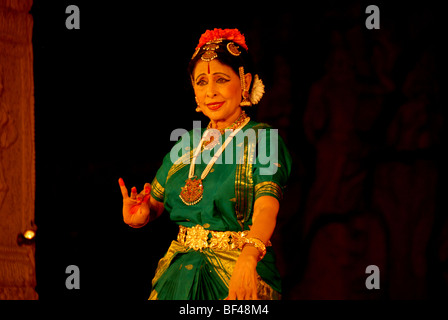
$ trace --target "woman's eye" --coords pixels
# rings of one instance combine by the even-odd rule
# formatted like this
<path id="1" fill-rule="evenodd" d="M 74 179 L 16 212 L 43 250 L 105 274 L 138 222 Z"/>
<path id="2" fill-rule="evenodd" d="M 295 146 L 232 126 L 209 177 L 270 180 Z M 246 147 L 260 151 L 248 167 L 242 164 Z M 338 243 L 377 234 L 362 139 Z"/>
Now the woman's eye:
<path id="1" fill-rule="evenodd" d="M 196 83 L 198 86 L 203 86 L 207 84 L 205 80 L 201 80 Z"/>
<path id="2" fill-rule="evenodd" d="M 225 83 L 229 81 L 228 79 L 223 78 L 219 78 L 218 80 L 217 78 L 217 83 Z"/>

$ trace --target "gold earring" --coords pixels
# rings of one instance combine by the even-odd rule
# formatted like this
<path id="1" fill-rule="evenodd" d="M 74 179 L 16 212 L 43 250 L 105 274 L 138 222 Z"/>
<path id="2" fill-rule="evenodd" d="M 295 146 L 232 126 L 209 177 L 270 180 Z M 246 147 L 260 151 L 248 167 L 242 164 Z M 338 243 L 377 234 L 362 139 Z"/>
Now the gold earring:
<path id="1" fill-rule="evenodd" d="M 241 83 L 242 95 L 242 100 L 240 104 L 241 107 L 246 107 L 251 106 L 251 103 L 249 99 L 249 91 L 250 90 L 246 89 L 246 83 L 244 75 L 245 75 L 243 66 L 242 66 L 240 67 L 239 68 L 239 74 Z"/>
<path id="2" fill-rule="evenodd" d="M 197 106 L 195 110 L 197 112 L 201 112 L 202 111 L 199 104 L 197 97 L 195 95 L 195 99 Z"/>

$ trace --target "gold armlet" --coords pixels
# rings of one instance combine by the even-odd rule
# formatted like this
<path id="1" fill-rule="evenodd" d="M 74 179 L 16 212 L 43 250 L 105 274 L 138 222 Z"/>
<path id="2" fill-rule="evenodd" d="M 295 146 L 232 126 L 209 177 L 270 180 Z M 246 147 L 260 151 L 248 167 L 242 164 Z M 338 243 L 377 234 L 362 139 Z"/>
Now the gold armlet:
<path id="1" fill-rule="evenodd" d="M 258 260 L 259 261 L 263 259 L 266 253 L 266 246 L 263 241 L 257 238 L 245 238 L 245 242 L 243 246 L 249 245 L 255 247 L 260 253 Z"/>

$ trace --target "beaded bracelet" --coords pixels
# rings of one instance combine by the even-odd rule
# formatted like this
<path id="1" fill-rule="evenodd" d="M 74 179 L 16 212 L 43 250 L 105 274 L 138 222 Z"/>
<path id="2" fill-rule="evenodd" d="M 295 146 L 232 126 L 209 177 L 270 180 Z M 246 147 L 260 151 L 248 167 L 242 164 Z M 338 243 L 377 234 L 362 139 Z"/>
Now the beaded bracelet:
<path id="1" fill-rule="evenodd" d="M 262 260 L 264 257 L 266 253 L 266 246 L 263 241 L 257 238 L 253 238 L 245 238 L 245 242 L 242 248 L 244 248 L 244 246 L 249 245 L 253 246 L 257 249 L 259 250 L 260 254 L 258 258 L 258 261 Z"/>

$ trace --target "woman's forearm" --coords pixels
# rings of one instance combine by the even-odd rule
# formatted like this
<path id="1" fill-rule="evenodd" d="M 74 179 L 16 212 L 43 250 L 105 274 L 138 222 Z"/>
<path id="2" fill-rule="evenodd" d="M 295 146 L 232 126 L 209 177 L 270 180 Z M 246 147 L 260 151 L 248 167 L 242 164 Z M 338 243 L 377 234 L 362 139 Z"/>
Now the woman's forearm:
<path id="1" fill-rule="evenodd" d="M 256 266 L 262 254 L 259 249 L 251 245 L 245 245 L 236 263 L 229 286 L 229 292 L 228 299 L 257 299 L 257 275 Z M 246 238 L 256 238 L 262 241 L 266 244 L 270 239 L 275 229 L 277 215 L 279 208 L 279 204 L 276 198 L 268 196 L 264 196 L 256 199 L 254 206 L 254 212 L 252 220 L 252 225 Z"/>
<path id="2" fill-rule="evenodd" d="M 276 224 L 277 215 L 279 210 L 279 203 L 277 199 L 273 197 L 269 196 L 262 196 L 255 201 L 254 208 L 254 212 L 252 220 L 252 225 L 248 234 L 246 238 L 256 238 L 260 240 L 265 244 L 267 244 L 271 237 L 274 231 Z M 247 259 L 248 258 L 255 259 L 257 262 L 261 254 L 258 248 L 251 246 L 246 246 L 242 249 L 242 256 Z"/>
<path id="3" fill-rule="evenodd" d="M 277 199 L 273 197 L 269 196 L 262 196 L 255 201 L 254 208 L 254 212 L 252 220 L 252 225 L 249 232 L 248 237 L 257 238 L 262 241 L 266 244 L 270 239 L 274 231 L 276 224 L 277 215 L 279 210 L 279 203 Z"/>

